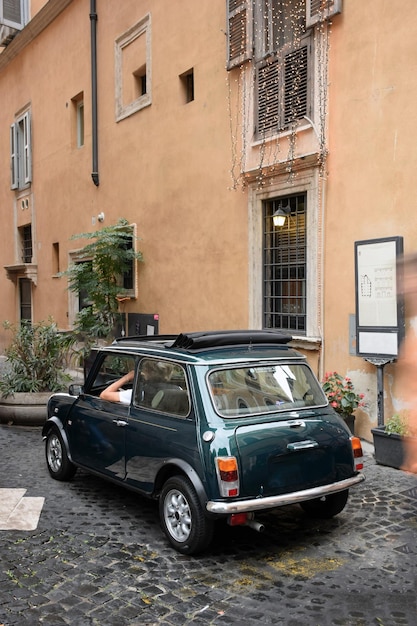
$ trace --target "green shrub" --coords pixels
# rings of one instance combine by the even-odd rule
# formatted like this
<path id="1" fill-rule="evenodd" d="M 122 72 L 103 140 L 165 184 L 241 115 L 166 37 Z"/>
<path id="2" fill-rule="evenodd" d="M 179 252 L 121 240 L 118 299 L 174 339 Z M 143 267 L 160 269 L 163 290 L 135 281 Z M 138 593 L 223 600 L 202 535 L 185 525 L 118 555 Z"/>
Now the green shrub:
<path id="1" fill-rule="evenodd" d="M 17 327 L 6 320 L 2 326 L 13 333 L 12 342 L 5 351 L 6 359 L 4 371 L 0 381 L 0 394 L 4 397 L 19 392 L 42 392 L 47 391 L 54 392 L 63 390 L 71 378 L 65 372 L 66 359 L 74 340 L 72 336 L 60 333 L 55 323 L 50 318 L 47 323 L 41 322 L 34 324 L 24 321 Z"/>
<path id="2" fill-rule="evenodd" d="M 385 428 L 385 432 L 389 434 L 397 434 L 401 436 L 407 436 L 408 432 L 408 425 L 406 417 L 402 415 L 398 414 L 394 414 L 391 418 L 388 419 Z"/>

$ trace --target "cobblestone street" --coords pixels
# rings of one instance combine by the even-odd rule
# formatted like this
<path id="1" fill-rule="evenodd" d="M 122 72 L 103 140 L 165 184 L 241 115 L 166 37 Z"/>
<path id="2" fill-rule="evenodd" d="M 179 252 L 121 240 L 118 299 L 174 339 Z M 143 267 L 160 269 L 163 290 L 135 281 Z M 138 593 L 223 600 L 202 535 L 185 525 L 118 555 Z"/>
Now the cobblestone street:
<path id="1" fill-rule="evenodd" d="M 68 483 L 56 482 L 49 477 L 39 428 L 0 426 L 0 488 L 26 490 L 25 498 L 45 498 L 37 527 L 31 530 L 0 530 L 0 624 L 5 626 L 44 625 L 94 626 L 216 624 L 278 624 L 288 626 L 369 626 L 416 625 L 417 478 L 397 470 L 376 465 L 369 445 L 365 461 L 366 482 L 351 491 L 349 502 L 343 513 L 329 521 L 309 520 L 298 506 L 286 507 L 260 517 L 267 528 L 261 535 L 247 528 L 232 529 L 219 523 L 211 549 L 197 558 L 179 555 L 169 547 L 159 526 L 157 505 L 81 471 Z"/>

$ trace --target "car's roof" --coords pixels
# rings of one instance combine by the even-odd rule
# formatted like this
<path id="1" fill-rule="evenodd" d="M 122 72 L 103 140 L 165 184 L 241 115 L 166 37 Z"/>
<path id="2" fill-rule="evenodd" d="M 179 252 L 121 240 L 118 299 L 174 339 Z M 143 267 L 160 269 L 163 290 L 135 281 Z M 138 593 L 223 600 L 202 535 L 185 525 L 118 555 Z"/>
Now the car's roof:
<path id="1" fill-rule="evenodd" d="M 279 331 L 267 329 L 269 330 L 219 331 L 211 331 L 173 335 L 161 335 L 126 337 L 116 339 L 112 345 L 102 349 L 108 351 L 120 353 L 120 351 L 134 355 L 139 353 L 150 356 L 167 358 L 195 364 L 213 364 L 273 360 L 280 358 L 287 360 L 300 359 L 306 359 L 302 354 L 288 347 L 292 337 Z"/>

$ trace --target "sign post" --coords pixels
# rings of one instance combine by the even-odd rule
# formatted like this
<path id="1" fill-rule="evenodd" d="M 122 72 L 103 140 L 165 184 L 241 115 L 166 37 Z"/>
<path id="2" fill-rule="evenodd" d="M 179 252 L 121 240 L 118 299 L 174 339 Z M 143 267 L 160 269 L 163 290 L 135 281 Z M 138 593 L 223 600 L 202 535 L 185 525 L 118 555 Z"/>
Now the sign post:
<path id="1" fill-rule="evenodd" d="M 399 347 L 404 336 L 405 323 L 403 299 L 399 293 L 399 268 L 398 259 L 403 255 L 403 237 L 389 237 L 355 242 L 355 276 L 356 298 L 356 354 L 377 367 L 377 392 L 378 426 L 384 425 L 384 380 L 383 371 L 386 364 L 393 361 L 398 357 Z"/>

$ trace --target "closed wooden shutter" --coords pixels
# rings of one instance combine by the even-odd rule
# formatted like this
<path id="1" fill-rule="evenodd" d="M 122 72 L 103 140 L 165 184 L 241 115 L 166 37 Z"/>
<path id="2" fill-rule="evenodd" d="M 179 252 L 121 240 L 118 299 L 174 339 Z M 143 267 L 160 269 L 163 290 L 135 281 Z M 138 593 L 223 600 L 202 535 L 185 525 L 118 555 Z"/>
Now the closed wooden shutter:
<path id="1" fill-rule="evenodd" d="M 280 106 L 280 65 L 278 59 L 258 69 L 258 123 L 257 132 L 262 134 L 268 131 L 273 130 L 277 131 L 280 126 L 279 120 Z"/>
<path id="2" fill-rule="evenodd" d="M 307 115 L 308 109 L 308 48 L 305 46 L 286 55 L 284 61 L 284 124 L 287 125 L 294 121 L 302 118 Z"/>
<path id="3" fill-rule="evenodd" d="M 307 0 L 306 5 L 306 26 L 309 27 L 320 21 L 326 20 L 342 11 L 342 0 Z"/>
<path id="4" fill-rule="evenodd" d="M 251 4 L 250 0 L 227 0 L 227 41 L 228 45 L 227 68 L 231 69 L 250 59 L 252 55 L 252 17 Z"/>
<path id="5" fill-rule="evenodd" d="M 15 123 L 10 126 L 10 136 L 11 170 L 11 189 L 17 189 L 19 184 L 18 167 L 18 147 L 17 124 Z"/>

